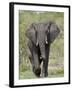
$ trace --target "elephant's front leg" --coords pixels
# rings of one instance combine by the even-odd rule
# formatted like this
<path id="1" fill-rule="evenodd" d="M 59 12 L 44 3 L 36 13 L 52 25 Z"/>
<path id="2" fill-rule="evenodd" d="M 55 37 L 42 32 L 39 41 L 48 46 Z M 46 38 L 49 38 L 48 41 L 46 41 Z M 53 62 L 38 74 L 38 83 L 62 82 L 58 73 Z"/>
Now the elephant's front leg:
<path id="1" fill-rule="evenodd" d="M 46 59 L 43 59 L 42 68 L 42 77 L 47 77 L 48 75 L 48 67 L 49 57 L 50 45 L 49 45 L 47 46 L 46 47 Z"/>
<path id="2" fill-rule="evenodd" d="M 36 47 L 34 47 L 33 54 L 34 66 L 33 71 L 37 77 L 40 77 L 41 70 L 38 57 L 38 52 Z"/>
<path id="3" fill-rule="evenodd" d="M 48 75 L 48 60 L 46 58 L 44 61 L 43 59 L 42 66 L 42 75 L 40 76 L 44 77 L 47 77 Z"/>

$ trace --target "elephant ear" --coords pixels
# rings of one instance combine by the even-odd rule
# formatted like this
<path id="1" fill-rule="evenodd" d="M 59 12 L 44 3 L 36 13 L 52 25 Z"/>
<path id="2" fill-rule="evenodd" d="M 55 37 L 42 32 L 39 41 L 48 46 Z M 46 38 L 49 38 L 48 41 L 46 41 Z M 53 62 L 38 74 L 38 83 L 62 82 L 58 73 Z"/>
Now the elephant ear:
<path id="1" fill-rule="evenodd" d="M 36 37 L 37 39 L 36 31 L 33 23 L 27 30 L 26 33 L 26 35 L 28 38 L 29 39 L 36 45 L 37 41 Z"/>
<path id="2" fill-rule="evenodd" d="M 55 40 L 58 35 L 60 31 L 58 27 L 55 23 L 51 23 L 49 29 L 49 40 L 51 44 L 54 40 Z"/>

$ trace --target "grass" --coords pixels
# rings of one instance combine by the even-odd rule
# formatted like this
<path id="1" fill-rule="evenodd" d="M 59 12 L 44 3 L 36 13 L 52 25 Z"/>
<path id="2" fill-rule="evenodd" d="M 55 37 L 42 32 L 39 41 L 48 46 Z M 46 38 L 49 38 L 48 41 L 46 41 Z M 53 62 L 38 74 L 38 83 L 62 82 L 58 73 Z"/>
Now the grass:
<path id="1" fill-rule="evenodd" d="M 55 78 L 59 77 L 63 77 L 64 76 L 64 72 L 63 68 L 58 67 L 60 68 L 56 67 L 49 67 L 48 72 L 48 78 L 52 78 L 57 77 Z M 23 79 L 33 79 L 37 78 L 32 71 L 33 70 L 28 70 L 24 72 L 20 72 L 20 77 L 18 78 Z"/>

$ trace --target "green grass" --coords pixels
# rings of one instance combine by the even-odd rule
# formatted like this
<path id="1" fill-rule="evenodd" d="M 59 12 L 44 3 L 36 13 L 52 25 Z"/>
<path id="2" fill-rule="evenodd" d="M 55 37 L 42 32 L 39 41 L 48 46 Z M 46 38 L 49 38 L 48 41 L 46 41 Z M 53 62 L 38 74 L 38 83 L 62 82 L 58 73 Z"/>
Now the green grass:
<path id="1" fill-rule="evenodd" d="M 18 78 L 23 79 L 31 79 L 36 78 L 36 77 L 31 70 L 28 70 L 24 72 L 20 72 L 20 77 Z"/>
<path id="2" fill-rule="evenodd" d="M 55 78 L 59 77 L 63 77 L 64 76 L 64 72 L 63 68 L 58 67 L 60 68 L 56 67 L 49 67 L 48 72 L 48 78 L 52 78 L 57 77 Z M 20 72 L 20 77 L 18 78 L 23 79 L 33 79 L 37 78 L 32 71 L 33 70 L 28 70 L 24 72 Z"/>

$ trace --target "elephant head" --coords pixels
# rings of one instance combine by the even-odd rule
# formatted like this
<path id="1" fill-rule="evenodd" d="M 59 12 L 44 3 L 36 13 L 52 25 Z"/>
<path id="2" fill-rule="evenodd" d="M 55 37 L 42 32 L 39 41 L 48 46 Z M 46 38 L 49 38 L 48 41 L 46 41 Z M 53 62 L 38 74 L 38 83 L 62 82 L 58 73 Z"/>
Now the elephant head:
<path id="1" fill-rule="evenodd" d="M 26 35 L 32 42 L 36 47 L 39 46 L 42 58 L 45 59 L 46 58 L 45 53 L 45 45 L 47 44 L 51 44 L 55 39 L 58 35 L 60 31 L 58 27 L 54 22 L 50 21 L 49 22 L 41 23 L 32 23 L 28 30 L 27 29 Z"/>

